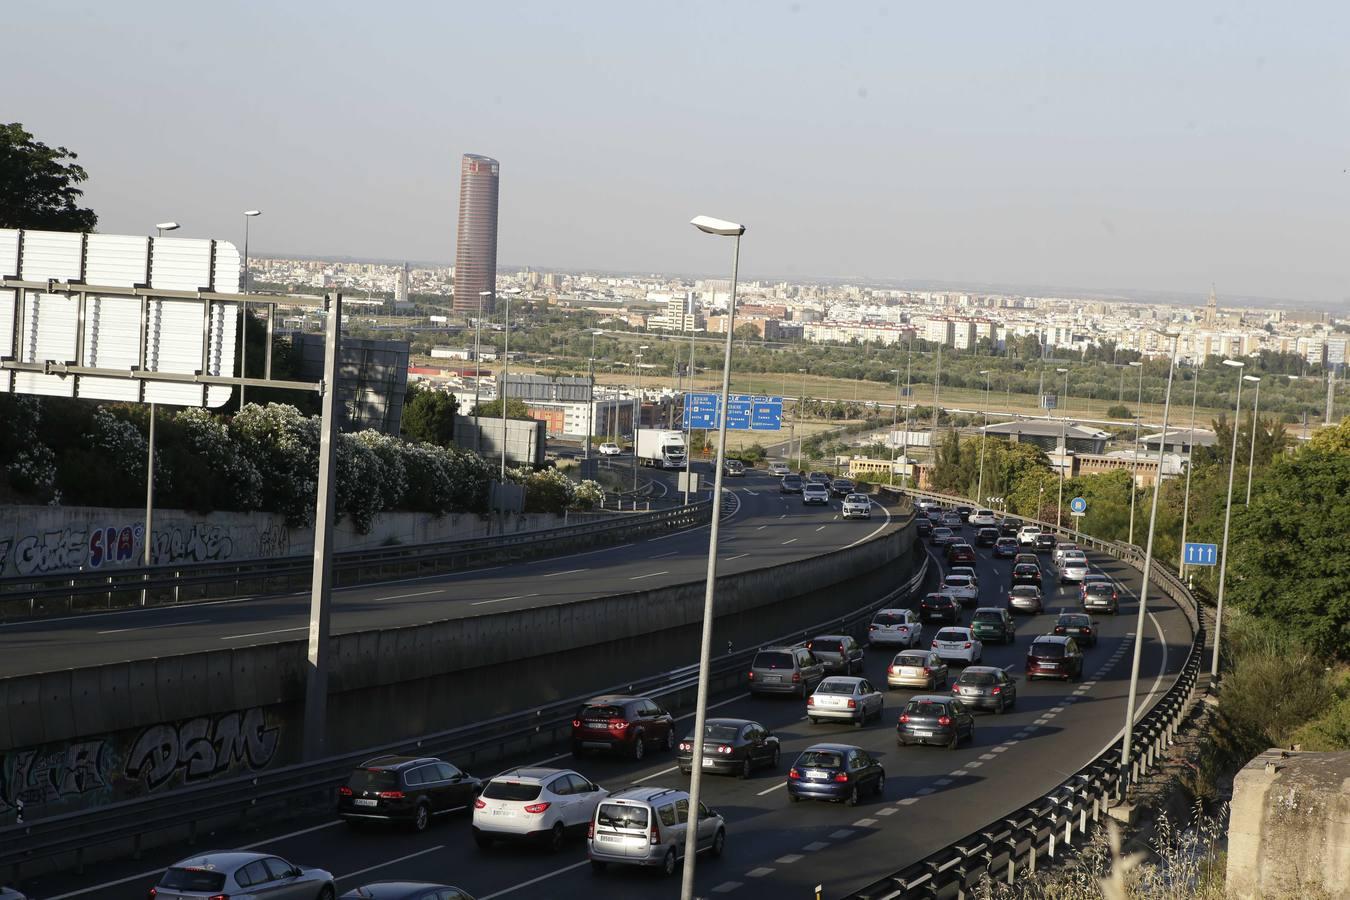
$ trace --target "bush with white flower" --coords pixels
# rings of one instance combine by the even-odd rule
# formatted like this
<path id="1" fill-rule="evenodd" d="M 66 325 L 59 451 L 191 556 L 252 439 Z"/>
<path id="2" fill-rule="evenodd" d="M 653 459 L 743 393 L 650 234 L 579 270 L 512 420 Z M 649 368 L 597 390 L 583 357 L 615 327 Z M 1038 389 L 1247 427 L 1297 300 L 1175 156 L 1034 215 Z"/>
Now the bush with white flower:
<path id="1" fill-rule="evenodd" d="M 265 405 L 247 404 L 232 418 L 228 432 L 238 443 L 244 455 L 262 476 L 265 489 L 263 508 L 283 514 L 290 526 L 310 526 L 314 520 L 320 430 L 318 417 L 305 417 L 293 406 L 271 403 Z"/>
<path id="2" fill-rule="evenodd" d="M 259 509 L 263 504 L 263 476 L 246 454 L 241 444 L 232 438 L 230 431 L 222 421 L 206 409 L 192 407 L 183 409 L 174 415 L 174 421 L 181 427 L 187 447 L 208 465 L 213 477 L 224 481 L 226 486 L 225 496 L 229 497 L 233 508 L 242 511 Z"/>

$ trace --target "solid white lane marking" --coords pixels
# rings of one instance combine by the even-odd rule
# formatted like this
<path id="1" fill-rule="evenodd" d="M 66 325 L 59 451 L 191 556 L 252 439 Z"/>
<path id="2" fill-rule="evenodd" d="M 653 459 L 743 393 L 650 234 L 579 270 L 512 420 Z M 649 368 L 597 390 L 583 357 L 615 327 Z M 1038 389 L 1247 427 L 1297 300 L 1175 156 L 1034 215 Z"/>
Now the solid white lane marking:
<path id="1" fill-rule="evenodd" d="M 782 541 L 783 545 L 787 545 L 795 542 L 799 539 L 794 537 L 790 539 L 783 542 Z"/>
<path id="2" fill-rule="evenodd" d="M 749 556 L 751 554 L 747 553 L 742 553 L 728 558 L 724 561 L 728 562 L 733 561 Z"/>
<path id="3" fill-rule="evenodd" d="M 393 859 L 388 860 L 348 873 L 334 877 L 336 881 L 351 879 L 377 869 L 403 862 L 444 849 L 443 845 L 437 845 Z"/>
<path id="4" fill-rule="evenodd" d="M 634 783 L 638 783 L 658 777 L 662 775 L 677 771 L 680 766 L 676 765 L 650 774 L 639 778 L 633 779 Z"/>
<path id="5" fill-rule="evenodd" d="M 655 555 L 649 557 L 650 560 L 663 559 L 679 555 L 680 551 L 671 551 L 666 553 Z"/>
<path id="6" fill-rule="evenodd" d="M 435 594 L 442 593 L 443 589 L 432 590 L 381 597 L 373 598 L 377 601 L 382 601 L 402 599 L 414 597 L 431 595 Z"/>
<path id="7" fill-rule="evenodd" d="M 520 595 L 473 602 L 471 606 L 484 605 L 521 599 L 525 599 L 539 596 L 539 593 L 529 593 L 531 594 Z"/>
<path id="8" fill-rule="evenodd" d="M 273 837 L 236 848 L 238 850 L 251 850 L 265 845 L 269 845 L 292 838 L 302 836 L 317 831 L 343 824 L 344 820 L 340 819 L 335 819 L 328 822 Z"/>
<path id="9" fill-rule="evenodd" d="M 489 900 L 509 894 L 521 889 L 552 878 L 572 870 L 589 865 L 589 860 L 582 861 L 569 865 L 521 883 L 487 895 L 480 898 L 480 900 Z"/>
<path id="10" fill-rule="evenodd" d="M 891 524 L 891 514 L 888 508 L 872 500 L 872 505 L 881 509 L 885 516 L 885 521 L 870 533 L 848 545 L 843 549 L 847 549 L 869 540 Z"/>
<path id="11" fill-rule="evenodd" d="M 587 567 L 575 569 L 548 573 L 541 576 L 546 578 L 573 574 L 588 571 Z"/>
<path id="12" fill-rule="evenodd" d="M 168 627 L 194 625 L 208 623 L 213 620 L 207 619 L 199 619 L 180 622 L 160 623 L 160 624 L 144 626 L 136 626 L 124 628 L 98 631 L 97 635 L 103 635 L 123 633 L 133 631 L 158 629 Z"/>
<path id="13" fill-rule="evenodd" d="M 638 580 L 670 574 L 668 571 L 660 571 L 637 576 L 630 577 L 629 580 Z"/>
<path id="14" fill-rule="evenodd" d="M 622 544 L 595 550 L 581 552 L 564 556 L 551 557 L 527 563 L 525 565 L 542 565 L 555 563 L 561 560 L 574 558 L 612 551 L 634 546 L 632 542 Z M 472 570 L 476 572 L 490 571 L 489 569 Z M 492 567 L 495 569 L 503 568 L 500 566 Z"/>
<path id="15" fill-rule="evenodd" d="M 764 877 L 771 874 L 776 870 L 771 867 L 758 867 L 748 871 L 745 873 L 747 877 L 756 878 Z"/>
<path id="16" fill-rule="evenodd" d="M 309 625 L 290 628 L 234 635 L 223 636 L 218 639 L 224 641 L 237 640 L 255 637 L 272 635 L 298 631 L 308 631 Z"/>
<path id="17" fill-rule="evenodd" d="M 757 793 L 757 796 L 764 796 L 777 790 L 786 787 L 786 782 L 781 782 L 769 788 L 761 791 Z"/>
<path id="18" fill-rule="evenodd" d="M 699 530 L 709 526 L 696 526 L 696 527 L 685 529 L 678 531 L 672 532 L 647 539 L 647 542 L 653 542 L 667 539 L 676 536 Z"/>

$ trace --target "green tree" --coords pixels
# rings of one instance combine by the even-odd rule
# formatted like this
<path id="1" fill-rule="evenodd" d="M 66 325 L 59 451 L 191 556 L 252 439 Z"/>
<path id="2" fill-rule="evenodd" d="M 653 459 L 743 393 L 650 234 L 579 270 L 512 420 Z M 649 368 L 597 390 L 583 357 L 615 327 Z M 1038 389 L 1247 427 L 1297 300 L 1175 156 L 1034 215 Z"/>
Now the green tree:
<path id="1" fill-rule="evenodd" d="M 87 180 L 87 172 L 73 161 L 78 157 L 64 147 L 50 147 L 38 141 L 18 123 L 0 124 L 0 228 L 25 228 L 60 231 L 93 231 L 98 218 L 91 209 L 78 207 L 78 201 L 84 193 L 77 185 Z"/>
<path id="2" fill-rule="evenodd" d="M 526 405 L 523 401 L 517 398 L 510 398 L 507 409 L 507 416 L 511 419 L 531 419 Z M 501 400 L 492 400 L 494 401 L 479 404 L 475 415 L 488 418 L 495 417 L 501 418 L 502 412 Z"/>
<path id="3" fill-rule="evenodd" d="M 454 418 L 458 410 L 458 402 L 453 394 L 414 387 L 408 391 L 403 410 L 401 427 L 402 435 L 409 440 L 429 443 L 444 447 L 452 444 L 454 433 Z"/>
<path id="4" fill-rule="evenodd" d="M 1129 407 L 1122 404 L 1114 404 L 1107 409 L 1106 414 L 1108 418 L 1120 420 L 1130 420 L 1132 417 L 1132 413 Z"/>

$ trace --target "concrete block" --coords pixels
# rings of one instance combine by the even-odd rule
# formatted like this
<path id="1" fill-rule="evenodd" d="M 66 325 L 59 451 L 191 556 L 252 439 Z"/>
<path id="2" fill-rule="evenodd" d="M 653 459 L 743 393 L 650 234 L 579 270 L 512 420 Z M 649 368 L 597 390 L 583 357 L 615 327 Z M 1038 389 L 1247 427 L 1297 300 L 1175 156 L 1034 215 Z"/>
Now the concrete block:
<path id="1" fill-rule="evenodd" d="M 72 678 L 71 670 L 54 672 L 38 675 L 40 687 L 43 742 L 61 741 L 80 733 L 76 731 L 76 720 L 71 691 Z"/>
<path id="2" fill-rule="evenodd" d="M 158 684 L 156 674 L 157 660 L 152 658 L 122 664 L 127 670 L 127 681 L 131 707 L 129 720 L 123 725 L 128 729 L 164 721 L 166 717 L 162 714 L 158 694 Z"/>
<path id="3" fill-rule="evenodd" d="M 184 662 L 184 656 L 162 657 L 156 661 L 156 689 L 160 702 L 161 713 L 165 719 L 174 720 L 191 718 L 209 711 L 203 708 L 202 697 L 189 695 L 184 688 L 182 673 Z"/>
<path id="4" fill-rule="evenodd" d="M 71 696 L 74 712 L 74 721 L 82 734 L 90 734 L 114 730 L 118 724 L 115 704 L 105 702 L 102 672 L 106 667 L 99 667 L 71 670 Z"/>
<path id="5" fill-rule="evenodd" d="M 3 749 L 14 749 L 37 745 L 43 742 L 43 732 L 40 676 L 35 675 L 6 679 L 8 686 L 5 711 L 9 725 L 9 738 Z"/>

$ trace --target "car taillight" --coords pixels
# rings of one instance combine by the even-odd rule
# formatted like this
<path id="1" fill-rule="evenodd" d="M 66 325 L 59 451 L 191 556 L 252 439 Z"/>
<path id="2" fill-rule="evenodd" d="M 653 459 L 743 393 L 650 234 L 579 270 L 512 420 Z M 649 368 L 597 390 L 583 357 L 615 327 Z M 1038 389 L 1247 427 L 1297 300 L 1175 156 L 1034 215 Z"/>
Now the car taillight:
<path id="1" fill-rule="evenodd" d="M 474 805 L 475 809 L 481 809 L 486 807 L 486 804 L 484 800 L 480 798 L 475 798 Z"/>
<path id="2" fill-rule="evenodd" d="M 147 896 L 148 900 L 154 900 L 157 896 L 157 888 L 151 887 L 149 891 Z"/>
<path id="3" fill-rule="evenodd" d="M 753 681 L 755 678 L 755 674 L 753 670 L 748 673 L 748 680 Z"/>
<path id="4" fill-rule="evenodd" d="M 953 683 L 952 688 L 953 693 L 959 693 L 960 687 L 958 683 Z"/>
<path id="5" fill-rule="evenodd" d="M 938 642 L 935 638 L 932 642 L 931 646 L 935 648 L 938 646 Z"/>
<path id="6" fill-rule="evenodd" d="M 792 677 L 792 682 L 796 683 L 801 681 L 801 674 L 795 671 Z"/>
<path id="7" fill-rule="evenodd" d="M 807 697 L 807 706 L 814 706 L 814 695 L 812 695 Z"/>
<path id="8" fill-rule="evenodd" d="M 895 665 L 891 665 L 888 670 L 890 674 L 900 674 L 900 667 Z"/>
<path id="9" fill-rule="evenodd" d="M 717 752 L 721 754 L 729 754 L 733 753 L 733 748 L 729 745 L 719 745 Z"/>
<path id="10" fill-rule="evenodd" d="M 799 770 L 794 767 L 790 769 L 788 776 L 790 780 L 800 780 L 801 776 Z"/>
<path id="11" fill-rule="evenodd" d="M 587 839 L 593 839 L 595 835 L 595 831 L 594 820 L 588 822 L 587 835 Z"/>
<path id="12" fill-rule="evenodd" d="M 952 719 L 947 716 L 943 716 L 938 719 L 938 724 L 945 727 L 951 725 Z"/>
<path id="13" fill-rule="evenodd" d="M 855 700 L 849 698 L 848 703 L 848 709 L 855 709 L 857 705 Z"/>
<path id="14" fill-rule="evenodd" d="M 680 751 L 692 751 L 692 744 L 685 742 L 681 742 L 679 746 Z"/>
<path id="15" fill-rule="evenodd" d="M 381 799 L 392 800 L 398 800 L 405 799 L 405 794 L 401 791 L 382 791 L 377 793 L 377 797 Z"/>
<path id="16" fill-rule="evenodd" d="M 902 724 L 909 722 L 909 716 L 906 714 L 901 714 L 898 721 Z"/>
<path id="17" fill-rule="evenodd" d="M 845 771 L 835 774 L 832 780 L 837 783 L 847 783 L 849 780 L 849 776 Z"/>
<path id="18" fill-rule="evenodd" d="M 573 729 L 582 727 L 582 722 L 578 719 L 574 719 L 572 721 L 572 725 Z"/>
<path id="19" fill-rule="evenodd" d="M 620 732 L 628 728 L 629 724 L 626 720 L 611 720 L 608 725 L 609 729 Z"/>
<path id="20" fill-rule="evenodd" d="M 930 675 L 931 671 L 930 667 L 926 666 L 922 670 L 924 675 Z"/>
<path id="21" fill-rule="evenodd" d="M 1001 686 L 994 686 L 992 689 L 992 694 L 997 695 L 1001 693 Z"/>
<path id="22" fill-rule="evenodd" d="M 876 630 L 878 626 L 874 623 L 869 625 L 869 631 L 874 630 Z"/>
<path id="23" fill-rule="evenodd" d="M 806 644 L 806 648 L 809 650 L 813 650 L 814 649 L 812 641 L 808 641 Z"/>
<path id="24" fill-rule="evenodd" d="M 964 649 L 971 649 L 972 647 L 972 643 L 970 642 L 965 642 L 964 645 Z"/>
<path id="25" fill-rule="evenodd" d="M 524 808 L 524 812 L 531 814 L 540 814 L 546 811 L 552 804 L 548 802 L 542 802 L 544 803 L 539 803 L 527 805 Z"/>
<path id="26" fill-rule="evenodd" d="M 350 787 L 346 786 L 341 786 L 338 790 L 339 795 L 344 797 L 348 797 L 353 796 L 353 792 Z"/>
<path id="27" fill-rule="evenodd" d="M 651 826 L 649 834 L 649 844 L 653 846 L 659 845 L 660 840 L 658 827 L 654 822 Z"/>

